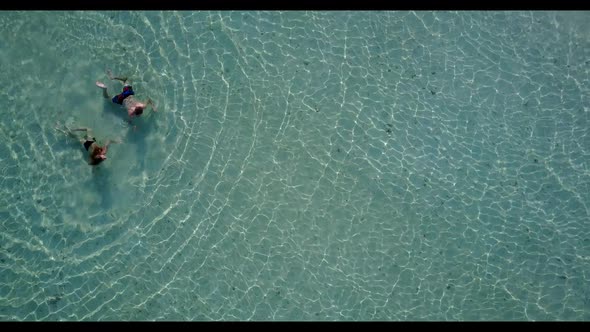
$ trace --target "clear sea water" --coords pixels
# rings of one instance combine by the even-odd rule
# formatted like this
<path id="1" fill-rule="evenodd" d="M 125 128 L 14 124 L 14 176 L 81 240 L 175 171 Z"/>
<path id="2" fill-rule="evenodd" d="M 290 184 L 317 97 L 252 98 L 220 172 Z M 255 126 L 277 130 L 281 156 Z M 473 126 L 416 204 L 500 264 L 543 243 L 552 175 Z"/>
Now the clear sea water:
<path id="1" fill-rule="evenodd" d="M 135 12 L 4 12 L 0 13 L 0 227 L 0 321 L 91 320 L 387 320 L 590 320 L 590 12 L 257 12 L 157 11 Z M 125 123 L 125 111 L 103 98 L 94 81 L 105 81 L 111 93 L 120 91 L 121 85 L 106 78 L 105 67 L 130 78 L 138 99 L 153 98 L 159 111 L 140 118 L 135 130 Z M 100 144 L 114 137 L 124 141 L 110 147 L 108 160 L 96 168 L 88 166 L 80 144 L 54 129 L 56 123 L 91 127 Z"/>

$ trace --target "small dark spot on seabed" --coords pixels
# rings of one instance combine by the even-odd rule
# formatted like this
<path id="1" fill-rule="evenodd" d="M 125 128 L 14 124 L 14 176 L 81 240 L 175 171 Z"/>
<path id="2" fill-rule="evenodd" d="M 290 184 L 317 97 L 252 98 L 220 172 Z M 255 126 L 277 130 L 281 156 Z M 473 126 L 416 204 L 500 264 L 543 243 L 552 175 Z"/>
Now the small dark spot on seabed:
<path id="1" fill-rule="evenodd" d="M 433 75 L 435 75 L 437 73 L 433 71 L 432 74 Z"/>
<path id="2" fill-rule="evenodd" d="M 434 95 L 436 94 L 436 92 L 432 90 L 431 89 L 431 94 Z"/>
<path id="3" fill-rule="evenodd" d="M 61 297 L 60 296 L 56 296 L 48 300 L 48 302 L 50 305 L 54 305 L 61 300 Z"/>
<path id="4" fill-rule="evenodd" d="M 538 163 L 538 159 L 534 159 L 534 163 Z"/>
<path id="5" fill-rule="evenodd" d="M 565 276 L 559 276 L 560 279 L 565 280 L 568 278 Z"/>

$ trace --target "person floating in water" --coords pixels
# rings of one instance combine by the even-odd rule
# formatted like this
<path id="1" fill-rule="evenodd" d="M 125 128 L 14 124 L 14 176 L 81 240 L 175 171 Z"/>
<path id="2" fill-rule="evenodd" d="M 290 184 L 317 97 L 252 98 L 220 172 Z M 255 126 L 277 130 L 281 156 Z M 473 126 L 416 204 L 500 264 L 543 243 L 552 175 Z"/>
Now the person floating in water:
<path id="1" fill-rule="evenodd" d="M 151 105 L 154 112 L 158 111 L 150 97 L 144 102 L 139 101 L 134 97 L 134 93 L 135 94 L 131 85 L 127 83 L 128 77 L 113 77 L 110 69 L 107 69 L 107 74 L 110 80 L 119 80 L 124 84 L 123 91 L 119 94 L 113 97 L 108 95 L 107 88 L 105 84 L 99 81 L 96 82 L 96 85 L 103 90 L 103 98 L 111 99 L 113 103 L 117 104 L 122 105 L 127 109 L 128 116 L 130 117 L 130 121 L 134 117 L 140 116 L 148 105 Z"/>
<path id="2" fill-rule="evenodd" d="M 82 143 L 84 147 L 89 153 L 88 165 L 97 165 L 107 159 L 106 155 L 108 151 L 109 145 L 112 143 L 121 143 L 121 140 L 107 140 L 104 147 L 99 146 L 95 138 L 91 134 L 92 130 L 90 128 L 82 127 L 83 128 L 70 129 L 64 125 L 66 130 L 61 129 L 57 127 L 55 129 L 60 131 L 78 140 Z M 84 136 L 81 138 L 77 132 L 85 132 Z"/>

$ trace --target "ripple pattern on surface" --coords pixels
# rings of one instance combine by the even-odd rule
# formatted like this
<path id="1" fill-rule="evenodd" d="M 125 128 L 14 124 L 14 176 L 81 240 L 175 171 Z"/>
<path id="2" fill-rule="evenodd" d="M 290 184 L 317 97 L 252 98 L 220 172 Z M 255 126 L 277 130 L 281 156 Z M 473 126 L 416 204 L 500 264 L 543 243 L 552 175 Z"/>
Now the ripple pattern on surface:
<path id="1" fill-rule="evenodd" d="M 5 83 L 0 121 L 0 227 L 0 320 L 586 320 L 590 318 L 588 217 L 590 205 L 588 67 L 587 13 L 499 12 L 148 12 L 8 12 L 0 14 L 0 64 Z M 153 97 L 160 111 L 139 120 L 136 132 L 124 125 L 122 111 L 103 100 L 93 81 L 105 79 L 104 66 L 129 77 L 139 98 Z M 53 130 L 56 121 L 93 127 L 99 140 L 121 136 L 125 143 L 111 147 L 107 163 L 90 170 L 73 141 Z M 121 87 L 107 82 L 110 92 Z"/>

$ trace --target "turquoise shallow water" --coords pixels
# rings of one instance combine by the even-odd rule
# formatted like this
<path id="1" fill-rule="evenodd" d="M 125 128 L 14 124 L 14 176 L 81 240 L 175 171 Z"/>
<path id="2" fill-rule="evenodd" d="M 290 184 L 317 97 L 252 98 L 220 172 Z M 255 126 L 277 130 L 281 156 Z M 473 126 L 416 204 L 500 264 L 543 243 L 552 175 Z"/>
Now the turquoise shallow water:
<path id="1" fill-rule="evenodd" d="M 590 106 L 589 102 L 590 14 L 585 12 L 160 12 L 0 12 L 0 76 L 3 80 L 0 102 L 0 320 L 590 320 Z M 104 100 L 94 81 L 104 80 L 112 93 L 121 87 L 103 74 L 107 66 L 117 74 L 130 76 L 138 98 L 153 97 L 160 111 L 139 120 L 135 131 L 126 126 L 122 109 Z M 99 142 L 120 137 L 124 143 L 111 147 L 108 160 L 95 169 L 86 165 L 80 145 L 53 129 L 56 122 L 92 127 Z"/>

